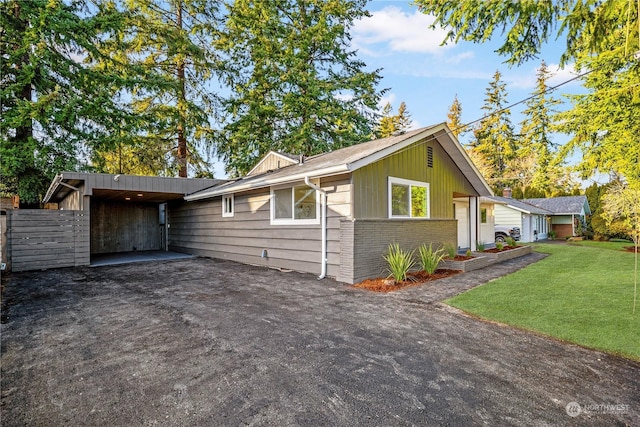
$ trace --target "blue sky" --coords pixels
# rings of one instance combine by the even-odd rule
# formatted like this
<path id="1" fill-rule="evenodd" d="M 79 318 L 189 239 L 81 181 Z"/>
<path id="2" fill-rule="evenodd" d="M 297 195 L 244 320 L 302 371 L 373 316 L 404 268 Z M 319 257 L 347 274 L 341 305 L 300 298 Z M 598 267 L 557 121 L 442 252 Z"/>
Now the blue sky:
<path id="1" fill-rule="evenodd" d="M 575 76 L 571 64 L 560 70 L 557 65 L 564 50 L 564 41 L 548 43 L 539 58 L 517 67 L 510 67 L 504 63 L 505 59 L 494 52 L 500 45 L 499 39 L 485 45 L 463 42 L 441 46 L 446 34 L 444 29 L 433 30 L 428 27 L 434 22 L 433 17 L 421 13 L 407 1 L 372 0 L 367 5 L 372 17 L 358 21 L 352 29 L 352 48 L 358 52 L 358 57 L 365 62 L 370 70 L 381 68 L 382 81 L 379 89 L 388 88 L 380 107 L 390 101 L 394 113 L 403 100 L 413 120 L 412 129 L 446 121 L 448 109 L 457 94 L 463 108 L 462 121 L 466 123 L 482 118 L 481 108 L 484 102 L 485 91 L 496 70 L 500 70 L 507 87 L 509 105 L 531 95 L 535 86 L 535 73 L 543 58 L 554 75 L 547 84 L 554 86 Z M 553 93 L 554 98 L 562 99 L 562 94 L 580 91 L 580 82 L 571 82 Z M 520 105 L 512 108 L 512 120 L 517 130 L 522 119 L 520 113 L 526 106 Z M 223 165 L 216 163 L 214 175 L 217 179 L 225 177 Z M 566 136 L 559 136 L 558 144 L 566 141 Z M 462 142 L 467 142 L 468 137 L 461 137 Z"/>
<path id="2" fill-rule="evenodd" d="M 390 88 L 383 101 L 390 101 L 395 110 L 404 100 L 417 128 L 444 121 L 456 94 L 463 107 L 462 120 L 466 123 L 480 118 L 482 114 L 480 109 L 484 102 L 485 91 L 496 70 L 501 70 L 503 81 L 507 84 L 508 102 L 512 103 L 528 97 L 534 91 L 536 70 L 543 58 L 551 71 L 556 74 L 547 83 L 553 86 L 574 76 L 572 67 L 568 66 L 561 70 L 557 65 L 564 48 L 563 41 L 549 44 L 537 60 L 533 60 L 518 67 L 510 67 L 503 62 L 507 59 L 493 52 L 500 46 L 499 40 L 486 44 L 463 42 L 441 46 L 446 34 L 444 29 L 432 30 L 428 28 L 434 21 L 433 17 L 420 13 L 417 8 L 404 1 L 373 1 L 368 4 L 372 17 L 357 22 L 353 31 L 353 47 L 357 49 L 360 58 L 372 69 L 382 68 L 383 79 L 381 87 Z M 514 124 L 519 124 L 521 118 L 518 114 L 526 107 L 519 105 L 512 110 Z M 561 90 L 566 92 L 579 90 L 579 83 L 575 82 L 564 86 Z M 560 99 L 562 92 L 556 91 L 553 96 Z"/>

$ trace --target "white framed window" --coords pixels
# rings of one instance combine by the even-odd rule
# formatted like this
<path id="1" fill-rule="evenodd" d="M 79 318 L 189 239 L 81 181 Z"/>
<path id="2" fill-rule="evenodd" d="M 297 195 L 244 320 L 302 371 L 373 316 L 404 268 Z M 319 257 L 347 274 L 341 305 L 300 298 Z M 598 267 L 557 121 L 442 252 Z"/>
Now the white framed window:
<path id="1" fill-rule="evenodd" d="M 392 177 L 388 177 L 388 182 L 389 218 L 430 218 L 430 200 L 429 183 L 415 181 Z"/>
<path id="2" fill-rule="evenodd" d="M 222 198 L 222 216 L 225 217 L 233 217 L 234 215 L 234 197 L 233 193 L 228 195 L 223 195 Z"/>
<path id="3" fill-rule="evenodd" d="M 319 198 L 317 192 L 308 186 L 297 186 L 273 189 L 271 191 L 271 224 L 277 225 L 284 224 L 292 224 L 296 225 L 311 224 L 319 224 L 320 210 Z"/>

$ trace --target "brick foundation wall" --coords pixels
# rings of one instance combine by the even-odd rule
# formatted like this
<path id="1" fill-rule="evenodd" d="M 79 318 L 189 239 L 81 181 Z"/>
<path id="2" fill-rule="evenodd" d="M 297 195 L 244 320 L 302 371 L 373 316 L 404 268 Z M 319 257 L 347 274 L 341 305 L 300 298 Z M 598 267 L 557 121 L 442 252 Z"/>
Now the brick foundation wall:
<path id="1" fill-rule="evenodd" d="M 336 279 L 349 283 L 357 283 L 367 278 L 374 278 L 388 275 L 385 271 L 387 267 L 383 257 L 387 252 L 389 243 L 399 243 L 403 249 L 414 250 L 424 243 L 432 243 L 436 246 L 457 243 L 457 221 L 452 219 L 410 220 L 383 220 L 359 220 L 353 221 L 347 220 L 341 221 L 341 255 L 340 276 Z"/>
<path id="2" fill-rule="evenodd" d="M 552 224 L 552 229 L 557 233 L 557 237 L 559 238 L 563 238 L 570 237 L 573 235 L 573 229 L 571 224 Z"/>

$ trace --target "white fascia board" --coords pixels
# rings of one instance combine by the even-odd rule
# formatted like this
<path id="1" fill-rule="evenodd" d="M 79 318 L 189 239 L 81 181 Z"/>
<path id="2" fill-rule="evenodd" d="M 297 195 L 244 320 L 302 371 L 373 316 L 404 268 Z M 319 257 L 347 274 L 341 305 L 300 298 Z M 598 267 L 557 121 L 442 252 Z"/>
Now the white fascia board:
<path id="1" fill-rule="evenodd" d="M 304 180 L 304 177 L 315 178 L 333 175 L 350 171 L 346 164 L 338 165 L 313 171 L 303 172 L 273 179 L 267 179 L 256 182 L 252 182 L 236 186 L 230 186 L 218 189 L 212 189 L 208 191 L 185 196 L 184 199 L 187 201 L 193 201 L 205 199 L 227 194 L 231 194 L 254 189 L 268 187 L 275 185 Z"/>

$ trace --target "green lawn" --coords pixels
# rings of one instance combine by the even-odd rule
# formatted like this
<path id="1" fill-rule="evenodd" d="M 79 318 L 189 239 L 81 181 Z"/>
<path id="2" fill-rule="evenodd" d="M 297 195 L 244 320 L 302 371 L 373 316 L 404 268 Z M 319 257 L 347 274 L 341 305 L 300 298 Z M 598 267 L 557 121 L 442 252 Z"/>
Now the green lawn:
<path id="1" fill-rule="evenodd" d="M 640 360 L 640 300 L 637 304 L 635 314 L 632 313 L 634 290 L 634 254 L 616 250 L 617 243 L 592 242 L 585 245 L 537 244 L 536 251 L 551 254 L 546 258 L 517 272 L 466 292 L 448 300 L 448 304 L 483 318 L 494 320 L 555 337 L 584 346 Z"/>

